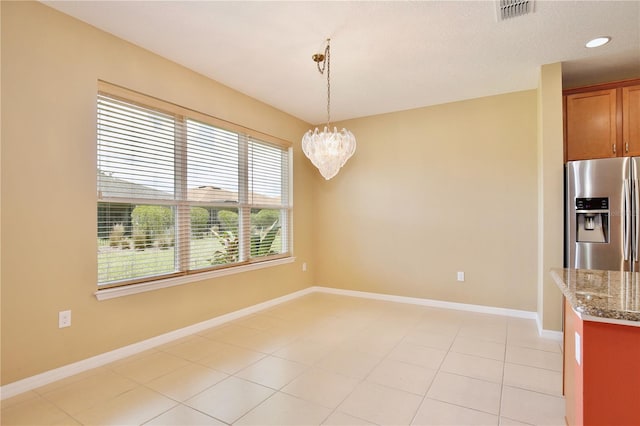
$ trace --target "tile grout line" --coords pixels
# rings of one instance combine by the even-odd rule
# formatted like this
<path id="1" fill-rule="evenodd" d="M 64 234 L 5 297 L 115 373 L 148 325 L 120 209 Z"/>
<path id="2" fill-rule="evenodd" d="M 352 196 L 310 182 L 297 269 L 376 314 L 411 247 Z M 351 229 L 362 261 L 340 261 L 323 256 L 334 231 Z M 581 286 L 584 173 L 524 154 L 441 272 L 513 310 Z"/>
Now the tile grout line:
<path id="1" fill-rule="evenodd" d="M 504 389 L 505 372 L 506 368 L 507 360 L 508 340 L 509 334 L 508 320 L 507 322 L 505 333 L 505 344 L 503 356 L 502 367 L 502 379 L 500 385 L 500 395 L 498 407 L 498 426 L 501 422 L 502 406 L 503 401 Z"/>
<path id="2" fill-rule="evenodd" d="M 428 393 L 441 370 L 442 365 L 450 352 L 456 340 L 459 335 L 461 327 L 458 324 L 455 335 L 451 341 L 448 348 L 446 353 L 439 365 L 434 376 L 426 390 L 421 402 L 415 412 L 409 424 L 412 425 L 418 413 L 428 397 Z"/>
<path id="3" fill-rule="evenodd" d="M 358 378 L 358 384 L 342 399 L 323 421 L 321 424 L 323 423 L 335 413 L 336 413 L 339 407 L 355 392 L 356 388 L 366 381 L 366 379 L 386 358 L 399 344 L 399 342 L 404 339 L 404 335 L 382 358 L 362 379 Z M 339 373 L 332 372 L 330 373 L 339 374 L 345 377 L 353 378 L 354 377 L 345 376 Z M 370 423 L 372 423 L 369 420 L 361 419 Z M 349 416 L 359 418 L 350 414 L 348 414 Z M 325 371 L 329 371 L 320 367 L 319 368 Z M 367 327 L 363 326 L 360 331 Z"/>
<path id="4" fill-rule="evenodd" d="M 371 373 L 383 362 L 388 359 L 389 354 L 395 350 L 406 337 L 409 331 L 405 331 L 404 335 L 393 345 L 380 360 L 363 378 L 359 379 L 358 383 L 336 406 L 323 421 L 323 422 L 330 418 L 334 413 L 338 412 L 338 407 L 344 403 L 353 393 L 357 387 L 366 382 Z M 368 382 L 389 389 L 398 391 L 398 389 L 388 386 L 374 382 Z M 369 420 L 361 419 L 370 423 L 372 423 Z M 359 417 L 347 414 L 352 417 L 359 418 Z M 317 367 L 325 371 L 329 371 L 319 367 Z M 341 375 L 343 374 L 332 372 L 332 373 Z M 368 327 L 364 326 L 361 328 L 364 329 Z M 406 363 L 409 365 L 413 365 L 414 364 Z M 418 409 L 421 407 L 418 405 Z M 415 417 L 415 413 L 412 419 Z"/>

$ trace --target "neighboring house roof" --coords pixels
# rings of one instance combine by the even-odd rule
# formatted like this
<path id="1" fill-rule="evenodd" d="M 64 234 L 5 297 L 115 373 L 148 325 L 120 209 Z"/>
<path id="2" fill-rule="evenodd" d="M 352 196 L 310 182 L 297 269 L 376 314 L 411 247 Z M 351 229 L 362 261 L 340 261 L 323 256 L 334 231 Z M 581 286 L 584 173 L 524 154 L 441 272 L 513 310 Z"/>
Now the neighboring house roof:
<path id="1" fill-rule="evenodd" d="M 188 200 L 198 202 L 221 202 L 238 203 L 238 192 L 225 190 L 218 187 L 210 186 L 200 186 L 198 187 L 188 189 Z"/>
<path id="2" fill-rule="evenodd" d="M 190 201 L 217 202 L 238 202 L 238 193 L 234 191 L 230 191 L 212 186 L 202 186 L 188 189 L 188 198 Z M 274 197 L 253 192 L 250 192 L 248 201 L 253 204 L 262 205 L 276 205 L 281 204 L 281 197 Z"/>
<path id="3" fill-rule="evenodd" d="M 147 186 L 111 176 L 98 170 L 98 199 L 119 198 L 136 198 L 151 199 L 174 200 L 174 192 L 162 191 Z M 188 188 L 188 201 L 208 203 L 213 202 L 238 203 L 238 193 L 213 186 L 198 186 L 200 187 Z M 257 193 L 251 191 L 249 202 L 259 205 L 277 205 L 281 204 L 281 197 L 275 197 Z"/>
<path id="4" fill-rule="evenodd" d="M 114 177 L 98 170 L 98 199 L 113 198 L 132 198 L 130 197 L 141 198 L 172 200 L 174 196 L 172 192 L 158 190 L 145 185 L 140 184 Z"/>

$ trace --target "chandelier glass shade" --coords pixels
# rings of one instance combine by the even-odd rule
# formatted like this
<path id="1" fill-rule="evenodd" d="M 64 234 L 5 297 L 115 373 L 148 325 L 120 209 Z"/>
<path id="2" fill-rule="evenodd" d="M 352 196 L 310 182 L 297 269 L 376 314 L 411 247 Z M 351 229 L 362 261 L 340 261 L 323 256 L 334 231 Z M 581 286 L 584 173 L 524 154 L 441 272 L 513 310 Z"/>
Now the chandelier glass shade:
<path id="1" fill-rule="evenodd" d="M 322 132 L 317 127 L 314 131 L 308 130 L 302 138 L 302 148 L 304 153 L 310 160 L 314 166 L 318 168 L 322 176 L 327 180 L 331 179 L 338 173 L 340 169 L 354 153 L 356 148 L 356 141 L 354 136 L 351 132 L 343 128 L 339 133 L 335 126 L 331 132 L 329 123 L 330 121 L 330 40 L 328 39 L 324 54 L 314 54 L 313 59 L 317 64 L 319 72 L 323 75 L 326 67 L 327 75 L 327 123 Z"/>
<path id="2" fill-rule="evenodd" d="M 305 133 L 302 140 L 302 148 L 304 153 L 319 170 L 323 177 L 328 180 L 335 176 L 348 159 L 354 154 L 356 146 L 356 141 L 354 136 L 351 132 L 343 128 L 339 133 L 335 126 L 331 132 L 325 125 L 323 132 L 317 128 L 313 131 L 310 130 Z"/>

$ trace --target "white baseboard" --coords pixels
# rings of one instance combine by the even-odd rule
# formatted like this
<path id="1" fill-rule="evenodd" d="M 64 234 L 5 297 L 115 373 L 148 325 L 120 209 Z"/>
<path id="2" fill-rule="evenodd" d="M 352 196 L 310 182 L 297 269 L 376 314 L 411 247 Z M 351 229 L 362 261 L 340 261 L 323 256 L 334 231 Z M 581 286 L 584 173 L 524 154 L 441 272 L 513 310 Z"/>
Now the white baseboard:
<path id="1" fill-rule="evenodd" d="M 553 339 L 562 340 L 562 332 L 542 330 L 540 321 L 536 312 L 435 300 L 340 289 L 318 286 L 314 286 L 280 297 L 229 313 L 139 342 L 33 376 L 0 387 L 0 401 L 8 398 L 34 389 L 64 378 L 90 370 L 141 352 L 202 331 L 258 312 L 305 295 L 317 292 L 379 300 L 440 308 L 482 313 L 529 319 L 536 319 L 540 336 Z"/>
<path id="2" fill-rule="evenodd" d="M 503 308 L 443 301 L 438 300 L 409 297 L 367 292 L 339 289 L 327 287 L 312 287 L 315 291 L 333 294 L 364 298 L 417 305 L 447 309 L 459 310 L 473 312 L 529 319 L 537 319 L 537 313 L 535 312 Z"/>
<path id="3" fill-rule="evenodd" d="M 0 399 L 2 400 L 34 389 L 64 378 L 87 371 L 170 342 L 243 317 L 300 297 L 313 292 L 312 288 L 307 288 L 302 290 L 226 314 L 170 332 L 123 347 L 89 358 L 32 376 L 0 387 Z"/>
<path id="4" fill-rule="evenodd" d="M 539 336 L 543 338 L 555 340 L 559 342 L 563 342 L 563 332 L 559 331 L 550 330 L 546 330 L 542 329 L 543 330 L 539 330 Z"/>
<path id="5" fill-rule="evenodd" d="M 563 341 L 563 331 L 546 330 L 542 328 L 542 324 L 540 316 L 536 314 L 536 322 L 539 336 L 543 338 L 552 339 L 561 342 Z"/>
<path id="6" fill-rule="evenodd" d="M 542 329 L 540 319 L 537 312 L 518 310 L 480 305 L 467 304 L 430 299 L 426 299 L 383 294 L 340 289 L 316 286 L 312 287 L 315 291 L 333 294 L 387 301 L 433 307 L 466 311 L 513 317 L 527 319 L 535 319 L 539 336 L 544 338 L 562 341 L 563 333 L 559 331 L 546 330 Z"/>

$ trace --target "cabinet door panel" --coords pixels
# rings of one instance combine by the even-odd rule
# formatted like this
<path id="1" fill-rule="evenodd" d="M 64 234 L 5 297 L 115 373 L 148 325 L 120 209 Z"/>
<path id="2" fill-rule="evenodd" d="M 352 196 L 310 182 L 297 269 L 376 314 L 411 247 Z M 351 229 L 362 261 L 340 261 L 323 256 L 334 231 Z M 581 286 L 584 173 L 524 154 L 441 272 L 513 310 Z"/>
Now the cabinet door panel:
<path id="1" fill-rule="evenodd" d="M 623 104 L 623 142 L 628 148 L 628 155 L 636 156 L 640 155 L 640 85 L 625 87 L 622 90 Z"/>
<path id="2" fill-rule="evenodd" d="M 575 160 L 616 157 L 618 153 L 616 142 L 616 89 L 611 89 L 570 95 L 566 97 L 567 135 L 567 160 Z"/>

